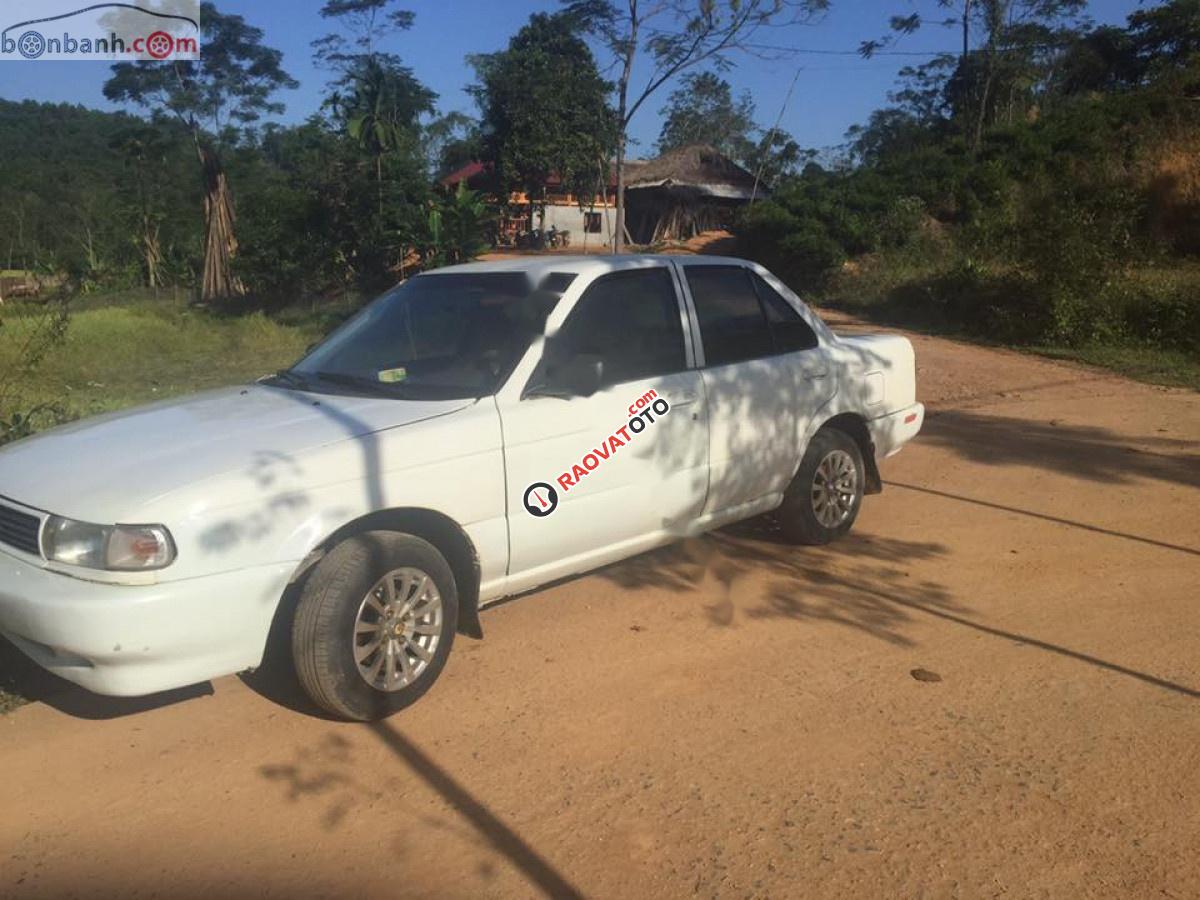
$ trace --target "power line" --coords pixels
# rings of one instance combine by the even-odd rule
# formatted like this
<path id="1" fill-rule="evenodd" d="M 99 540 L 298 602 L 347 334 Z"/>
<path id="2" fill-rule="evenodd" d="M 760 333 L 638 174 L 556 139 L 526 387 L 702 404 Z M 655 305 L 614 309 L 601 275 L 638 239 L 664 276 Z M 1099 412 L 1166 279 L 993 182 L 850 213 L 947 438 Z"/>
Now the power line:
<path id="1" fill-rule="evenodd" d="M 819 49 L 755 43 L 744 45 L 749 49 L 783 53 L 796 54 L 842 56 L 859 56 L 869 60 L 875 57 L 893 56 L 898 57 L 920 57 L 924 58 L 945 57 L 959 58 L 961 54 L 959 50 L 917 51 L 885 50 L 881 49 L 872 51 L 867 55 L 860 50 Z M 1070 42 L 1060 41 L 1043 41 L 1013 46 L 1002 46 L 994 48 L 994 52 L 1003 53 L 1023 52 L 1036 49 L 1060 49 L 1070 46 Z"/>
<path id="2" fill-rule="evenodd" d="M 755 174 L 754 183 L 750 203 L 754 202 L 762 174 L 766 164 L 767 154 L 770 149 L 774 134 L 777 130 L 790 102 L 793 92 L 804 68 L 800 65 L 797 69 L 774 124 L 764 137 L 761 156 L 758 168 Z"/>
<path id="3" fill-rule="evenodd" d="M 850 56 L 862 56 L 861 50 L 853 50 L 816 49 L 763 44 L 746 44 L 746 46 L 752 49 L 780 52 L 815 55 Z M 872 53 L 870 57 L 879 56 L 930 57 L 946 55 L 952 56 L 957 55 L 957 51 L 946 50 L 940 51 L 908 51 L 880 50 Z"/>

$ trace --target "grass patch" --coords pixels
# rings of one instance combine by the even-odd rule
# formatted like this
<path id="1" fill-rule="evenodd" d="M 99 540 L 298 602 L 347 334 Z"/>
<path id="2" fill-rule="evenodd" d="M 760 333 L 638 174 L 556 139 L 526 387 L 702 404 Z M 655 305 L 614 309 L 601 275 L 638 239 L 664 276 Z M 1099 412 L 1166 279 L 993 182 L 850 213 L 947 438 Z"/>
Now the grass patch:
<path id="1" fill-rule="evenodd" d="M 1050 358 L 1074 361 L 1105 368 L 1132 379 L 1154 384 L 1189 388 L 1200 391 L 1200 360 L 1182 352 L 1134 346 L 1089 345 L 1080 347 L 1034 346 L 1026 349 Z"/>
<path id="2" fill-rule="evenodd" d="M 312 317 L 299 317 L 287 325 L 261 313 L 229 318 L 173 302 L 140 300 L 116 306 L 102 298 L 88 298 L 72 315 L 65 341 L 50 351 L 35 371 L 17 384 L 13 406 L 17 409 L 53 404 L 68 420 L 209 388 L 246 382 L 293 363 L 323 331 Z M 0 341 L 0 369 L 11 363 L 18 341 Z M 20 316 L 6 323 L 12 328 L 20 327 Z"/>
<path id="3" fill-rule="evenodd" d="M 1027 275 L 1013 269 L 956 258 L 949 252 L 933 253 L 927 249 L 868 255 L 845 265 L 815 294 L 818 303 L 885 325 L 907 327 L 1099 366 L 1143 382 L 1200 389 L 1200 265 L 1185 263 L 1170 267 L 1127 271 L 1096 285 L 1094 296 L 1082 301 L 1043 295 Z"/>

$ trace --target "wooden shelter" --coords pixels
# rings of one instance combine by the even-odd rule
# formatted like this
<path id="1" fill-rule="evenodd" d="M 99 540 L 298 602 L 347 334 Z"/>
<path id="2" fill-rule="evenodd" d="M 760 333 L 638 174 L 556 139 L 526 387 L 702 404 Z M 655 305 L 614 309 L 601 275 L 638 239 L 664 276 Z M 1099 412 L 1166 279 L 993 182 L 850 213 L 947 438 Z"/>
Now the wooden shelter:
<path id="1" fill-rule="evenodd" d="M 626 162 L 626 227 L 632 242 L 645 245 L 670 240 L 686 240 L 704 231 L 729 228 L 735 209 L 750 201 L 752 196 L 763 197 L 765 192 L 760 184 L 755 196 L 754 176 L 725 155 L 707 145 L 690 145 L 665 153 L 654 160 Z"/>

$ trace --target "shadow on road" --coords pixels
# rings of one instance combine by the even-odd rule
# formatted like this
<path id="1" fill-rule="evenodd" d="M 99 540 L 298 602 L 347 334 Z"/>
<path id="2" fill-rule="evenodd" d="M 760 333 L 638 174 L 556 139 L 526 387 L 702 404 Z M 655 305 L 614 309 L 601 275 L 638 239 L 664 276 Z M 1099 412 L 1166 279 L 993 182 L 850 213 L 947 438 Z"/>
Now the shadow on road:
<path id="1" fill-rule="evenodd" d="M 1200 691 L 1112 662 L 1023 634 L 989 626 L 936 608 L 928 607 L 914 601 L 895 597 L 885 597 L 884 599 L 986 634 L 1038 648 L 1056 654 L 1083 662 L 1113 672 L 1127 676 L 1148 684 L 1190 697 L 1200 699 Z"/>
<path id="2" fill-rule="evenodd" d="M 960 409 L 931 411 L 925 422 L 919 439 L 981 465 L 1022 465 L 1046 469 L 1057 474 L 1110 484 L 1125 484 L 1139 478 L 1155 480 L 1191 487 L 1200 487 L 1200 456 L 1197 442 L 1157 436 L 1126 437 L 1098 427 L 1059 424 L 1054 420 L 1021 419 L 973 412 Z"/>
<path id="3" fill-rule="evenodd" d="M 892 644 L 910 647 L 914 642 L 902 632 L 912 618 L 904 608 L 877 602 L 876 595 L 883 589 L 937 608 L 962 611 L 941 584 L 910 577 L 905 570 L 909 562 L 947 555 L 945 545 L 852 533 L 836 544 L 825 547 L 797 547 L 784 542 L 771 517 L 761 517 L 609 566 L 596 574 L 626 589 L 657 587 L 681 592 L 695 590 L 707 581 L 716 581 L 716 590 L 707 591 L 714 601 L 703 609 L 714 626 L 731 626 L 735 617 L 735 583 L 740 577 L 764 573 L 770 577 L 765 603 L 742 610 L 749 619 L 780 617 L 831 621 L 858 628 Z"/>
<path id="4" fill-rule="evenodd" d="M 5 705 L 5 694 L 24 701 L 41 702 L 68 715 L 83 719 L 96 720 L 112 719 L 144 712 L 213 694 L 212 685 L 208 682 L 141 697 L 108 697 L 94 694 L 41 668 L 9 642 L 0 637 L 0 711 Z"/>
<path id="5" fill-rule="evenodd" d="M 472 827 L 473 833 L 467 836 L 501 855 L 545 895 L 554 898 L 580 898 L 584 895 L 527 842 L 437 762 L 400 732 L 392 722 L 382 721 L 366 726 L 392 754 Z M 288 801 L 297 802 L 306 798 L 321 798 L 325 804 L 319 818 L 323 827 L 330 831 L 342 825 L 359 806 L 379 802 L 390 806 L 405 785 L 401 772 L 390 773 L 371 766 L 369 779 L 360 779 L 361 761 L 354 758 L 354 744 L 340 733 L 326 735 L 315 747 L 300 750 L 292 762 L 260 766 L 259 772 L 265 779 L 283 784 Z M 396 854 L 403 855 L 409 842 L 399 837 L 391 842 Z M 489 878 L 493 870 L 483 865 L 481 875 Z M 422 824 L 439 826 L 443 823 L 426 821 Z"/>
<path id="6" fill-rule="evenodd" d="M 1200 549 L 1196 549 L 1088 524 L 1051 515 L 1040 513 L 924 487 L 897 482 L 887 481 L 886 486 L 917 492 L 1000 511 L 1026 516 L 1061 525 L 1084 530 L 1098 534 L 1133 541 L 1160 548 L 1193 555 L 1200 556 Z"/>
<path id="7" fill-rule="evenodd" d="M 432 759 L 410 741 L 389 721 L 371 724 L 371 729 L 395 755 L 401 759 L 451 806 L 455 811 L 469 822 L 494 850 L 503 855 L 547 896 L 555 898 L 579 898 L 583 895 L 526 842 Z"/>
<path id="8" fill-rule="evenodd" d="M 658 587 L 682 592 L 695 589 L 711 578 L 721 589 L 721 598 L 704 609 L 711 624 L 727 628 L 735 621 L 734 582 L 741 575 L 764 571 L 772 576 L 761 605 L 740 608 L 745 618 L 827 622 L 860 630 L 899 647 L 916 645 L 903 631 L 921 615 L 935 617 L 962 627 L 1080 661 L 1187 697 L 1200 698 L 1199 690 L 1033 636 L 985 624 L 967 615 L 969 609 L 957 601 L 945 586 L 932 581 L 911 579 L 906 569 L 910 561 L 949 555 L 945 546 L 854 534 L 829 547 L 792 547 L 782 541 L 768 516 L 719 530 L 713 534 L 614 564 L 596 574 L 625 588 Z M 1195 551 L 1163 544 L 1173 550 Z"/>

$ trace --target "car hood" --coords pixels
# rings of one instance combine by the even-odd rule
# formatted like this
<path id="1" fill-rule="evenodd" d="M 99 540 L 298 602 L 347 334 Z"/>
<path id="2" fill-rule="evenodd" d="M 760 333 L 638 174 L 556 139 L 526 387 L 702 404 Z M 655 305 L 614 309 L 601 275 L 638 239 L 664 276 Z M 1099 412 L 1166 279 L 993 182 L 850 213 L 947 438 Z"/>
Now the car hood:
<path id="1" fill-rule="evenodd" d="M 472 404 L 475 400 L 421 401 L 308 393 L 257 385 L 217 390 L 82 420 L 11 444 L 0 450 L 0 495 L 38 509 L 88 521 L 121 521 L 154 499 L 179 488 L 273 457 L 292 457 L 307 450 L 450 413 Z"/>

